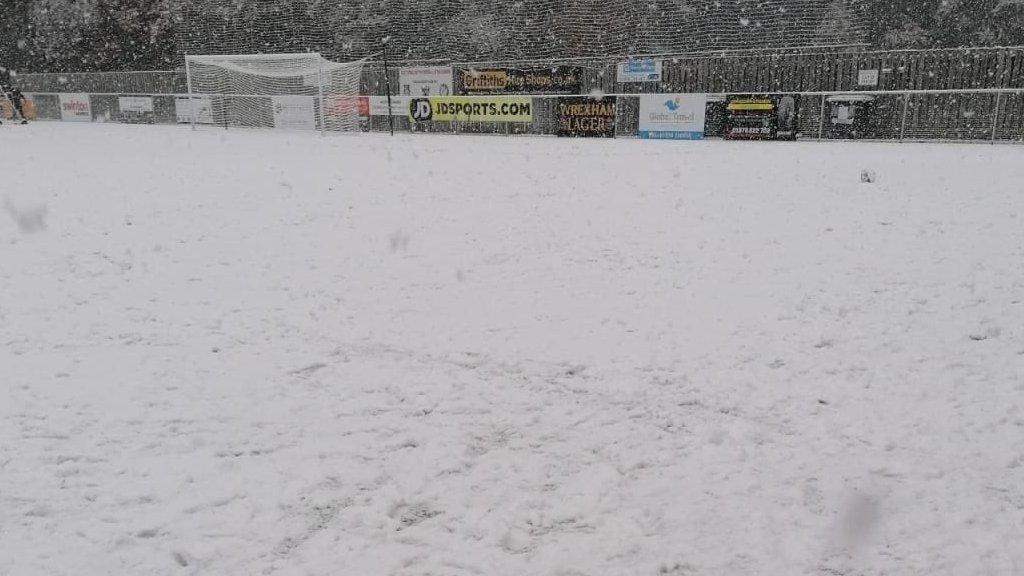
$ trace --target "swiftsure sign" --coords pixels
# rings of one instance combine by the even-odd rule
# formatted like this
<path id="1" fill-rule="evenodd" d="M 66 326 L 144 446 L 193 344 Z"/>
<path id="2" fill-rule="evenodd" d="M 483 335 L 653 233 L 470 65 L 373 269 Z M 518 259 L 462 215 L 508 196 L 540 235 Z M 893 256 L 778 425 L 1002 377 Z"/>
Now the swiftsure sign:
<path id="1" fill-rule="evenodd" d="M 521 122 L 526 123 L 533 121 L 532 97 L 456 97 L 438 97 L 411 99 L 408 110 L 410 119 L 417 121 Z"/>
<path id="2" fill-rule="evenodd" d="M 639 138 L 654 139 L 677 139 L 690 140 L 703 139 L 704 135 L 707 94 L 648 94 L 640 96 L 638 134 Z"/>
<path id="3" fill-rule="evenodd" d="M 92 121 L 91 101 L 88 94 L 80 93 L 61 93 L 59 97 L 61 120 L 66 121 L 77 121 L 88 122 Z"/>

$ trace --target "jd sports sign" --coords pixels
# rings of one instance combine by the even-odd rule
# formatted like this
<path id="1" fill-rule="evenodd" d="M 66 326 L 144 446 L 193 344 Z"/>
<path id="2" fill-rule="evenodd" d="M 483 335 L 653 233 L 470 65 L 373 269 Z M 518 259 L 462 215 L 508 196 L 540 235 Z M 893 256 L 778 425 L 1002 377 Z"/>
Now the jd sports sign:
<path id="1" fill-rule="evenodd" d="M 425 99 L 412 99 L 410 102 L 410 115 L 413 120 L 420 121 L 428 121 L 432 120 L 432 110 L 429 99 L 423 98 Z"/>
<path id="2" fill-rule="evenodd" d="M 480 122 L 520 122 L 527 123 L 532 121 L 532 99 L 528 97 L 432 97 L 412 99 L 409 105 L 409 117 L 415 121 L 457 121 Z"/>

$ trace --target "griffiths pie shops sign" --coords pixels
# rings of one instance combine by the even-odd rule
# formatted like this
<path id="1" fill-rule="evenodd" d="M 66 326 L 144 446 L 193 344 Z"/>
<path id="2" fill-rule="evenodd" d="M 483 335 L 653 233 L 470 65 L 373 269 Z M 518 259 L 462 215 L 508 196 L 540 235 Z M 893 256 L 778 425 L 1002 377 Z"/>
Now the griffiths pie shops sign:
<path id="1" fill-rule="evenodd" d="M 475 68 L 458 70 L 462 91 L 467 94 L 578 94 L 581 87 L 581 68 L 571 66 L 556 66 L 545 68 Z"/>

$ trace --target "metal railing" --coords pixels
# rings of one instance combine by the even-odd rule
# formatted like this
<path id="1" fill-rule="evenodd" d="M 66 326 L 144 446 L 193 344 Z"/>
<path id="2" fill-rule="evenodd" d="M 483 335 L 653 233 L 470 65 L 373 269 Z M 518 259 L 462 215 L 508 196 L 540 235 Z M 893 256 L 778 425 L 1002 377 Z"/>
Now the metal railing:
<path id="1" fill-rule="evenodd" d="M 814 139 L 929 140 L 1024 142 L 1024 89 L 984 89 L 980 90 L 865 91 L 855 92 L 800 92 L 799 123 L 801 137 Z M 395 130 L 422 133 L 454 133 L 555 135 L 558 131 L 557 95 L 533 95 L 533 119 L 527 123 L 450 121 L 440 122 L 415 122 L 399 110 L 393 118 Z M 188 98 L 187 93 L 149 94 L 153 100 L 152 112 L 142 113 L 120 111 L 120 96 L 147 94 L 136 93 L 94 93 L 88 95 L 92 119 L 98 121 L 161 124 L 186 123 L 179 108 Z M 264 119 L 246 126 L 273 128 L 270 96 L 208 95 L 213 103 L 208 123 L 227 128 L 237 125 L 237 107 L 267 109 L 256 117 Z M 636 136 L 639 116 L 639 95 L 621 93 L 607 95 L 616 97 L 615 133 L 619 138 Z M 710 94 L 706 110 L 705 135 L 711 137 L 723 135 L 726 94 Z M 61 120 L 60 93 L 31 93 L 38 119 Z M 360 121 L 360 130 L 382 132 L 389 130 L 388 116 L 369 116 Z"/>
<path id="2" fill-rule="evenodd" d="M 129 71 L 74 73 L 23 73 L 16 76 L 16 83 L 23 92 L 48 93 L 126 93 L 171 94 L 187 91 L 186 78 L 183 70 L 164 70 L 162 71 L 143 71 L 135 72 Z"/>

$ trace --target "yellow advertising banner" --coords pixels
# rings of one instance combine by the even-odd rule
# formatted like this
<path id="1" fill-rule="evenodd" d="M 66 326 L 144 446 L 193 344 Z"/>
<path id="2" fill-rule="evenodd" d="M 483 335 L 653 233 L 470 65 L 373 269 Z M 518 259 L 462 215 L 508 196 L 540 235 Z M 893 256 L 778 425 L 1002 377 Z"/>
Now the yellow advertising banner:
<path id="1" fill-rule="evenodd" d="M 573 66 L 558 66 L 539 68 L 520 68 L 460 69 L 459 74 L 464 94 L 579 94 L 581 89 L 582 68 Z"/>
<path id="2" fill-rule="evenodd" d="M 498 69 L 493 70 L 465 70 L 461 71 L 463 79 L 463 86 L 465 90 L 470 91 L 484 90 L 485 91 L 504 91 L 510 82 L 507 70 Z"/>
<path id="3" fill-rule="evenodd" d="M 503 96 L 483 97 L 449 96 L 445 97 L 413 98 L 409 104 L 409 117 L 416 121 L 459 121 L 482 122 L 517 122 L 528 123 L 533 121 L 532 97 Z"/>

